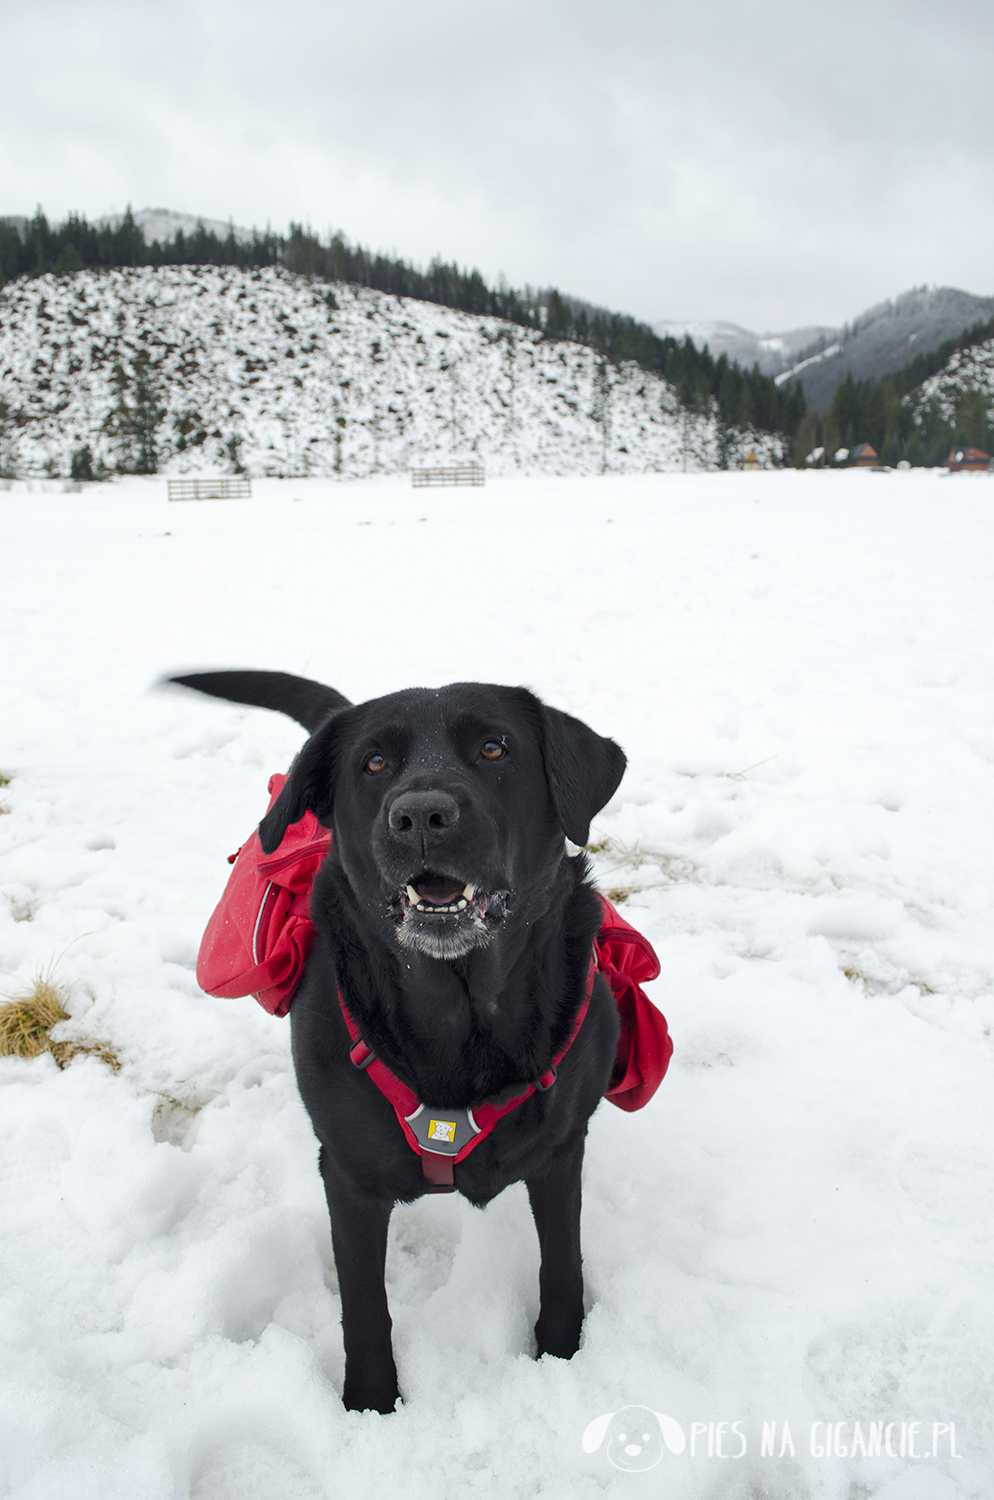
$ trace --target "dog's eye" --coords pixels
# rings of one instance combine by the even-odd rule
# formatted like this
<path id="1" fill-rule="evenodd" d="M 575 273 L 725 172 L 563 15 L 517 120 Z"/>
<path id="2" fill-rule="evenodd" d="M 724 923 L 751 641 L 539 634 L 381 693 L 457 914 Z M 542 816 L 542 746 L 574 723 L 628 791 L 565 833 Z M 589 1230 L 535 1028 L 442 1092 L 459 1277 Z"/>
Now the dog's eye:
<path id="1" fill-rule="evenodd" d="M 385 757 L 378 753 L 370 755 L 365 763 L 365 771 L 370 774 L 377 774 L 385 769 L 387 765 Z"/>
<path id="2" fill-rule="evenodd" d="M 500 742 L 492 739 L 485 741 L 481 747 L 481 753 L 486 759 L 494 761 L 502 758 L 507 754 L 506 747 Z"/>

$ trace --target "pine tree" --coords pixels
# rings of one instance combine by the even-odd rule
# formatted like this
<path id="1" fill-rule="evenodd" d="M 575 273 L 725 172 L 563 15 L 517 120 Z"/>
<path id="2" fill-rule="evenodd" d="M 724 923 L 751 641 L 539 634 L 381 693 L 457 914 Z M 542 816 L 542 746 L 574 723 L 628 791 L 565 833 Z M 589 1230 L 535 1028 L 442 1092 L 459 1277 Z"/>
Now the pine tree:
<path id="1" fill-rule="evenodd" d="M 597 360 L 594 372 L 594 390 L 591 417 L 600 426 L 602 450 L 601 473 L 607 472 L 607 456 L 610 433 L 610 386 L 606 360 L 602 358 Z"/>
<path id="2" fill-rule="evenodd" d="M 76 481 L 93 481 L 95 477 L 92 453 L 88 444 L 74 451 L 71 461 L 70 478 Z"/>
<path id="3" fill-rule="evenodd" d="M 14 478 L 13 435 L 16 424 L 15 416 L 9 404 L 0 397 L 0 478 Z"/>
<path id="4" fill-rule="evenodd" d="M 545 328 L 545 336 L 552 339 L 569 337 L 572 330 L 572 314 L 569 306 L 556 289 L 551 289 L 548 295 Z"/>
<path id="5" fill-rule="evenodd" d="M 71 275 L 83 269 L 84 265 L 83 259 L 77 247 L 73 243 L 63 245 L 54 264 L 53 269 L 56 275 Z"/>
<path id="6" fill-rule="evenodd" d="M 159 405 L 157 392 L 149 369 L 149 356 L 143 352 L 136 357 L 133 383 L 121 364 L 115 365 L 112 376 L 119 397 L 105 424 L 118 450 L 118 473 L 155 474 L 158 466 L 157 431 L 166 414 L 165 408 Z M 129 403 L 129 390 L 132 398 Z"/>
<path id="7" fill-rule="evenodd" d="M 244 439 L 239 435 L 232 433 L 229 437 L 225 446 L 233 474 L 240 475 L 246 472 L 241 459 L 241 446 Z"/>

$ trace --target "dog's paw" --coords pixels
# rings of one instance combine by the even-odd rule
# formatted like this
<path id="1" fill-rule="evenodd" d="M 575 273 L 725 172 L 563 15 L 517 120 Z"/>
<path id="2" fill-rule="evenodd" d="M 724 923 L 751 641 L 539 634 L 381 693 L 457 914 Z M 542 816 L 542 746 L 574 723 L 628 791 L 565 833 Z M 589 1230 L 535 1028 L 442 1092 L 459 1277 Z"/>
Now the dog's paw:
<path id="1" fill-rule="evenodd" d="M 362 1379 L 350 1379 L 347 1373 L 343 1395 L 343 1404 L 348 1411 L 372 1411 L 385 1415 L 393 1412 L 400 1395 L 395 1373 L 392 1379 L 385 1378 L 378 1381 Z"/>
<path id="2" fill-rule="evenodd" d="M 535 1326 L 536 1348 L 536 1358 L 541 1358 L 545 1355 L 566 1359 L 572 1358 L 579 1349 L 583 1319 L 582 1310 L 578 1317 L 574 1312 L 561 1315 L 541 1315 Z"/>

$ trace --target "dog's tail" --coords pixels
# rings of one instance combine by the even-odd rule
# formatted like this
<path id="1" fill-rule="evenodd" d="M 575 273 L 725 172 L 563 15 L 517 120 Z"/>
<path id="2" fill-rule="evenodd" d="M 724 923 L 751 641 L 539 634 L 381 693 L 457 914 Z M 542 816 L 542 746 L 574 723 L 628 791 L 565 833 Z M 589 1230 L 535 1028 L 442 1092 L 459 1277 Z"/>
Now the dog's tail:
<path id="1" fill-rule="evenodd" d="M 350 706 L 350 701 L 334 689 L 312 680 L 281 672 L 254 670 L 224 670 L 192 673 L 167 677 L 162 681 L 190 688 L 202 693 L 237 703 L 261 707 L 284 713 L 295 720 L 311 733 L 325 720 L 331 711 Z"/>

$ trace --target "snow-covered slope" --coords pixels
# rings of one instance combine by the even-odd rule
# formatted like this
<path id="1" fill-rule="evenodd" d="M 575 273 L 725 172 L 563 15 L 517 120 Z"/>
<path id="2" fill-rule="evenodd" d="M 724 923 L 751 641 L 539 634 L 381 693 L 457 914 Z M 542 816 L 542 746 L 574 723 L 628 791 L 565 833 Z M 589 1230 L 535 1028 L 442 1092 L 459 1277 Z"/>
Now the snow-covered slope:
<path id="1" fill-rule="evenodd" d="M 478 457 L 491 472 L 590 473 L 709 467 L 718 463 L 717 423 L 681 412 L 669 384 L 634 365 L 612 369 L 584 345 L 546 341 L 540 333 L 500 321 L 343 284 L 330 285 L 278 270 L 182 266 L 105 271 L 18 281 L 0 292 L 0 397 L 11 409 L 3 461 L 8 472 L 68 474 L 73 452 L 89 445 L 95 460 L 114 470 L 122 456 L 114 414 L 121 401 L 118 366 L 128 380 L 125 403 L 134 406 L 136 375 L 143 359 L 163 415 L 155 436 L 160 469 L 173 474 L 243 465 L 253 475 L 340 475 L 346 478 L 401 471 L 422 460 Z M 771 464 L 779 443 L 750 433 L 730 456 L 732 464 L 750 446 Z"/>
<path id="2" fill-rule="evenodd" d="M 231 229 L 237 242 L 250 241 L 257 231 L 234 225 L 226 221 L 179 212 L 165 208 L 147 207 L 132 213 L 133 220 L 142 230 L 147 244 L 157 240 L 162 243 L 173 240 L 179 230 L 188 236 L 195 233 L 200 226 L 224 240 Z M 124 216 L 119 213 L 105 215 L 96 223 L 117 228 Z"/>
<path id="3" fill-rule="evenodd" d="M 909 398 L 916 412 L 923 412 L 925 408 L 934 405 L 948 422 L 955 423 L 964 397 L 975 393 L 987 408 L 989 423 L 994 419 L 994 338 L 968 349 L 956 351 L 942 370 L 928 380 Z"/>

